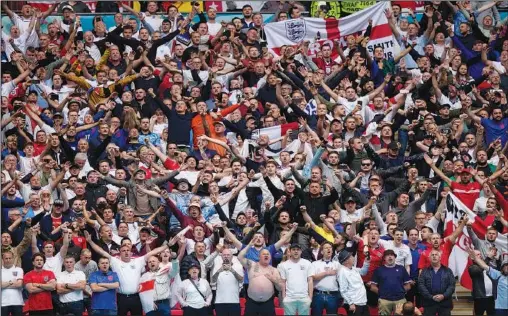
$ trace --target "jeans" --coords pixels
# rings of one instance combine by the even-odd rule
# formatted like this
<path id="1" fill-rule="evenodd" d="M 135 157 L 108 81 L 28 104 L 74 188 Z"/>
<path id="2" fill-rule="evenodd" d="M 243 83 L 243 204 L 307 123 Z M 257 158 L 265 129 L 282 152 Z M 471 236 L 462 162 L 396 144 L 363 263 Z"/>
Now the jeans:
<path id="1" fill-rule="evenodd" d="M 311 302 L 310 298 L 296 299 L 288 299 L 287 297 L 283 300 L 284 314 L 285 315 L 310 315 L 310 308 Z"/>
<path id="2" fill-rule="evenodd" d="M 118 314 L 117 310 L 113 310 L 99 309 L 94 309 L 96 310 L 92 310 L 90 315 L 95 316 L 113 316 Z"/>
<path id="3" fill-rule="evenodd" d="M 146 314 L 146 316 L 162 316 L 171 315 L 171 310 L 169 302 L 169 299 L 165 299 L 167 300 L 159 300 L 154 302 L 157 306 L 157 310 L 152 311 Z"/>
<path id="4" fill-rule="evenodd" d="M 319 316 L 323 314 L 323 310 L 326 310 L 326 314 L 336 314 L 339 307 L 339 301 L 340 301 L 338 292 L 334 293 L 327 294 L 327 293 L 315 290 L 314 293 L 312 302 L 311 306 L 312 310 L 311 315 L 315 316 Z"/>
<path id="5" fill-rule="evenodd" d="M 12 316 L 22 316 L 23 314 L 22 309 L 23 311 L 23 306 L 17 306 L 13 305 L 11 306 L 7 306 L 1 307 L 1 314 L 7 316 L 11 315 Z"/>
<path id="6" fill-rule="evenodd" d="M 84 304 L 82 300 L 81 301 L 77 301 L 68 303 L 62 303 L 60 313 L 62 315 L 82 315 L 84 311 Z"/>
<path id="7" fill-rule="evenodd" d="M 504 316 L 508 315 L 508 309 L 496 309 L 495 311 L 495 315 L 498 316 Z"/>

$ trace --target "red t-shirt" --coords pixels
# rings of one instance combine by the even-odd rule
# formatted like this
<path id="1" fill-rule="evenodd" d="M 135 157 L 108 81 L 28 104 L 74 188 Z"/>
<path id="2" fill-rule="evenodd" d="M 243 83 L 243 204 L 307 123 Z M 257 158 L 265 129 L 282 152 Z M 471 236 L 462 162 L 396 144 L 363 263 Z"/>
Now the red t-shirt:
<path id="1" fill-rule="evenodd" d="M 378 248 L 373 248 L 369 247 L 370 263 L 368 271 L 366 275 L 362 276 L 363 282 L 370 282 L 372 278 L 374 271 L 383 264 L 383 254 L 385 250 L 380 244 Z M 363 250 L 364 245 L 363 240 L 360 240 L 358 248 L 358 255 L 357 266 L 362 267 L 364 263 L 365 257 Z"/>
<path id="2" fill-rule="evenodd" d="M 446 240 L 440 244 L 440 249 L 442 253 L 441 260 L 441 264 L 447 267 L 448 267 L 449 262 L 449 258 L 453 245 L 450 240 Z M 434 248 L 430 247 L 424 251 L 421 255 L 418 264 L 418 269 L 421 269 L 420 270 L 425 268 L 430 267 L 431 263 L 430 258 L 430 253 L 433 249 Z"/>
<path id="3" fill-rule="evenodd" d="M 87 243 L 85 238 L 80 236 L 75 236 L 77 237 L 72 237 L 72 240 L 75 246 L 79 247 L 83 249 L 86 249 L 87 247 Z"/>
<path id="4" fill-rule="evenodd" d="M 474 208 L 475 201 L 479 198 L 481 189 L 482 189 L 481 185 L 477 182 L 471 182 L 467 184 L 464 184 L 456 182 L 451 182 L 451 189 L 453 194 L 471 210 Z"/>
<path id="5" fill-rule="evenodd" d="M 62 216 L 58 217 L 58 218 L 51 216 L 52 222 L 52 228 L 53 230 L 60 226 L 62 223 Z"/>
<path id="6" fill-rule="evenodd" d="M 28 311 L 32 311 L 53 310 L 51 291 L 44 291 L 42 292 L 29 294 L 28 299 L 26 303 Z M 55 276 L 53 272 L 48 270 L 44 270 L 38 271 L 33 270 L 24 275 L 23 282 L 25 285 L 29 283 L 34 283 L 45 284 L 52 280 L 56 280 Z"/>

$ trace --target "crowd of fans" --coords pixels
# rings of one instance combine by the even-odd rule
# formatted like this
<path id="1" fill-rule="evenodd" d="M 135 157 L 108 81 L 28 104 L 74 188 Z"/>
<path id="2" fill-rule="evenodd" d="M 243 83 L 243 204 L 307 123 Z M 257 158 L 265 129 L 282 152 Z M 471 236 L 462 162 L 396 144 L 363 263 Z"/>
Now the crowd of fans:
<path id="1" fill-rule="evenodd" d="M 451 249 L 464 229 L 469 231 L 475 315 L 508 314 L 508 256 L 495 248 L 496 239 L 508 229 L 508 106 L 508 54 L 507 19 L 501 20 L 496 1 L 426 2 L 421 17 L 395 3 L 385 13 L 401 51 L 388 59 L 382 47 L 376 47 L 372 55 L 366 51 L 371 26 L 364 34 L 348 36 L 334 53 L 328 44 L 309 57 L 309 41 L 282 47 L 280 57 L 267 48 L 263 17 L 247 4 L 232 21 L 218 23 L 215 8 L 202 12 L 194 3 L 191 14 L 183 15 L 171 4 L 164 13 L 156 1 L 147 1 L 141 13 L 122 3 L 99 1 L 97 5 L 113 12 L 116 25 L 108 28 L 100 15 L 93 18 L 94 30 L 83 32 L 79 15 L 89 8 L 79 0 L 56 4 L 43 13 L 25 4 L 17 14 L 2 1 L 2 12 L 12 20 L 10 29 L 3 28 L 1 57 L 2 195 L 2 315 L 80 315 L 86 310 L 89 315 L 170 315 L 172 308 L 183 309 L 183 315 L 273 315 L 281 308 L 286 315 L 334 314 L 340 309 L 350 315 L 368 315 L 375 310 L 381 315 L 450 315 L 456 280 L 448 265 Z M 451 235 L 443 234 L 446 194 L 453 194 L 490 227 L 483 237 L 471 227 L 472 218 L 463 217 Z M 300 18 L 306 9 L 302 4 L 280 1 L 273 21 Z M 153 289 L 143 288 L 146 281 L 155 280 Z M 63 18 L 48 18 L 57 11 Z M 272 136 L 279 126 L 280 138 Z"/>

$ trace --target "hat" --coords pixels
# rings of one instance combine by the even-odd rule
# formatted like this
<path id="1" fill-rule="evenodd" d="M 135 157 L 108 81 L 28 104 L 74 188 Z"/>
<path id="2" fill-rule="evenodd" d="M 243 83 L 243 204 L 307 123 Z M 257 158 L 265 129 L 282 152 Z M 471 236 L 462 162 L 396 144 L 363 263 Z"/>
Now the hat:
<path id="1" fill-rule="evenodd" d="M 398 143 L 393 141 L 388 145 L 388 149 L 391 150 L 398 150 L 399 148 Z"/>
<path id="2" fill-rule="evenodd" d="M 462 168 L 458 173 L 467 173 L 471 174 L 471 170 L 472 172 L 471 168 L 467 167 L 466 168 Z"/>
<path id="3" fill-rule="evenodd" d="M 74 12 L 74 10 L 72 6 L 70 5 L 66 5 L 62 8 L 62 12 L 66 10 L 70 10 Z"/>
<path id="4" fill-rule="evenodd" d="M 386 256 L 390 255 L 394 255 L 392 256 L 397 257 L 396 253 L 391 249 L 388 249 L 384 251 L 383 256 L 383 260 Z"/>
<path id="5" fill-rule="evenodd" d="M 356 203 L 356 201 L 352 196 L 348 196 L 345 200 L 345 203 L 353 202 Z"/>
<path id="6" fill-rule="evenodd" d="M 294 243 L 290 245 L 289 249 L 291 249 L 296 248 L 301 249 L 301 245 L 297 243 Z"/>
<path id="7" fill-rule="evenodd" d="M 75 168 L 79 169 L 80 168 L 79 165 L 76 164 L 72 164 L 70 167 L 70 169 L 75 169 Z"/>
<path id="8" fill-rule="evenodd" d="M 442 104 L 440 109 L 446 108 L 446 107 L 450 109 L 451 107 L 452 106 L 448 103 L 443 103 L 445 104 Z"/>
<path id="9" fill-rule="evenodd" d="M 246 216 L 245 212 L 241 211 L 236 215 L 238 216 L 235 218 L 239 218 L 237 217 L 239 216 L 241 215 Z"/>
<path id="10" fill-rule="evenodd" d="M 136 169 L 133 175 L 135 175 L 140 172 L 141 172 L 145 173 L 146 176 L 146 172 L 144 169 L 139 168 L 137 169 Z"/>
<path id="11" fill-rule="evenodd" d="M 190 204 L 188 208 L 193 207 L 195 207 L 199 209 L 200 211 L 201 209 L 201 207 L 199 203 L 195 202 L 194 202 Z"/>
<path id="12" fill-rule="evenodd" d="M 191 263 L 188 269 L 189 270 L 193 268 L 201 269 L 199 268 L 201 268 L 199 264 L 194 262 L 192 263 Z"/>
<path id="13" fill-rule="evenodd" d="M 424 135 L 424 138 L 429 139 L 434 139 L 435 136 L 431 134 L 427 133 Z"/>
<path id="14" fill-rule="evenodd" d="M 221 125 L 225 126 L 225 124 L 221 121 L 215 121 L 214 120 L 213 125 Z"/>
<path id="15" fill-rule="evenodd" d="M 64 117 L 62 113 L 61 112 L 57 112 L 53 114 L 53 117 L 57 117 L 58 116 L 63 118 Z"/>
<path id="16" fill-rule="evenodd" d="M 347 251 L 343 251 L 339 253 L 339 263 L 342 264 L 352 256 L 353 255 L 349 252 Z"/>
<path id="17" fill-rule="evenodd" d="M 64 204 L 63 200 L 59 199 L 55 199 L 57 200 L 54 200 L 53 205 L 58 205 L 63 206 Z"/>

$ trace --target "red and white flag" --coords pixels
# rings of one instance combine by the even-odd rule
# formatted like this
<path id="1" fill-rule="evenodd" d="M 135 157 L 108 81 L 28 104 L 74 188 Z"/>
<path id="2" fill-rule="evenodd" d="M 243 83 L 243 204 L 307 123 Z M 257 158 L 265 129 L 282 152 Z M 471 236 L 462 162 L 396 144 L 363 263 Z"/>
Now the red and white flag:
<path id="1" fill-rule="evenodd" d="M 372 54 L 375 47 L 380 46 L 384 48 L 386 57 L 394 57 L 399 51 L 399 46 L 394 38 L 386 17 L 383 10 L 390 8 L 390 2 L 386 1 L 382 1 L 372 6 L 348 16 L 338 19 L 330 18 L 326 19 L 320 18 L 307 18 L 293 19 L 274 23 L 270 23 L 264 26 L 266 35 L 268 48 L 272 50 L 275 54 L 279 55 L 280 47 L 284 45 L 297 45 L 304 41 L 310 41 L 309 50 L 309 56 L 314 57 L 324 43 L 330 44 L 332 51 L 336 51 L 334 41 L 336 39 L 340 39 L 342 43 L 345 43 L 345 38 L 349 35 L 353 35 L 357 36 L 359 32 L 363 33 L 367 28 L 369 20 L 372 20 L 372 30 L 370 36 L 370 40 L 367 46 L 367 51 Z"/>
<path id="2" fill-rule="evenodd" d="M 293 122 L 265 128 L 257 129 L 252 132 L 251 139 L 244 140 L 242 148 L 240 150 L 240 154 L 244 157 L 249 157 L 249 145 L 257 147 L 256 140 L 262 135 L 267 135 L 271 141 L 272 140 L 285 136 L 288 130 L 292 130 L 294 131 L 298 130 L 300 124 Z M 227 133 L 228 140 L 232 143 L 236 143 L 236 135 L 233 133 Z M 265 150 L 265 156 L 272 157 L 280 155 L 278 152 L 272 152 L 268 150 Z M 270 148 L 275 150 L 280 149 L 280 143 L 275 143 L 269 146 Z M 291 151 L 293 151 L 289 146 L 284 149 Z"/>
<path id="3" fill-rule="evenodd" d="M 457 228 L 459 220 L 466 214 L 472 223 L 472 229 L 479 238 L 484 238 L 488 225 L 479 217 L 473 212 L 453 194 L 449 193 L 446 198 L 445 211 L 445 236 L 449 235 Z M 465 227 L 463 231 L 459 236 L 450 254 L 449 263 L 449 268 L 453 271 L 454 275 L 459 277 L 460 282 L 462 286 L 468 289 L 472 290 L 472 281 L 468 271 L 468 268 L 472 263 L 467 252 L 467 248 L 472 246 L 472 241 Z M 508 238 L 506 234 L 499 234 L 495 242 L 496 247 L 503 255 L 508 253 Z"/>
<path id="4" fill-rule="evenodd" d="M 140 281 L 140 285 L 139 294 L 143 309 L 144 313 L 147 313 L 154 310 L 154 294 L 155 280 L 151 272 L 146 272 L 141 276 Z"/>
<path id="5" fill-rule="evenodd" d="M 212 8 L 216 10 L 216 12 L 226 12 L 227 10 L 227 8 L 226 1 L 204 1 L 204 7 L 206 12 L 209 8 Z"/>

